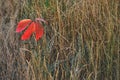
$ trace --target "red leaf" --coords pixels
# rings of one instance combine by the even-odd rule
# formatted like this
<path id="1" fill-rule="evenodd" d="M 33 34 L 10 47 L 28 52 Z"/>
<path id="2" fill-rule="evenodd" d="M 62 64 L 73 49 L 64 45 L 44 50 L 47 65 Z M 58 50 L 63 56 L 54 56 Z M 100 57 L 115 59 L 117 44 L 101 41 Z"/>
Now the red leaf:
<path id="1" fill-rule="evenodd" d="M 25 20 L 21 20 L 18 24 L 17 29 L 16 27 L 16 32 L 20 32 L 24 30 L 32 21 L 33 20 L 28 19 L 23 19 Z"/>
<path id="2" fill-rule="evenodd" d="M 21 38 L 21 40 L 25 40 L 29 39 L 32 34 L 35 30 L 35 22 L 32 22 L 28 27 L 24 33 Z"/>
<path id="3" fill-rule="evenodd" d="M 35 29 L 35 36 L 36 40 L 38 40 L 42 37 L 44 33 L 44 29 L 40 23 L 38 22 L 36 22 Z"/>

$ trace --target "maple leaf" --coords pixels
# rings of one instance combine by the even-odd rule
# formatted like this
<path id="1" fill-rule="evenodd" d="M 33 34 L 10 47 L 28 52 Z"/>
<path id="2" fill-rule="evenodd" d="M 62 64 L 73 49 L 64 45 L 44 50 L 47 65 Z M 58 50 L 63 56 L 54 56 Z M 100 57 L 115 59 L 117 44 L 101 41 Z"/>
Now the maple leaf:
<path id="1" fill-rule="evenodd" d="M 41 21 L 45 23 L 47 23 L 44 19 L 40 18 L 36 18 L 35 21 L 33 21 L 30 19 L 24 19 L 19 22 L 17 26 L 16 31 L 18 33 L 23 31 L 24 29 L 25 31 L 23 34 L 21 38 L 21 40 L 28 40 L 34 32 L 35 34 L 35 39 L 38 40 L 42 37 L 44 33 L 44 29 L 42 23 L 41 25 Z M 25 30 L 25 29 L 26 29 L 27 30 Z"/>

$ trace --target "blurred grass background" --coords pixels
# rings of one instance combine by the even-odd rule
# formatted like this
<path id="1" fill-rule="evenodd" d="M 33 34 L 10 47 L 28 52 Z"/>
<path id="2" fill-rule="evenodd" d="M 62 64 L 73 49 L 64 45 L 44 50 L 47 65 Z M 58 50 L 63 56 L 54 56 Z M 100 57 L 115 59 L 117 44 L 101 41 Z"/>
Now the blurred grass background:
<path id="1" fill-rule="evenodd" d="M 120 80 L 120 0 L 0 0 L 0 80 Z M 20 38 L 21 35 L 16 33 L 15 31 L 17 24 L 20 20 L 28 18 L 33 19 L 38 18 L 36 17 L 40 17 L 44 19 L 48 22 L 48 25 L 42 24 L 44 25 L 45 33 L 43 37 L 37 42 L 35 42 L 34 37 L 26 41 L 21 41 Z"/>

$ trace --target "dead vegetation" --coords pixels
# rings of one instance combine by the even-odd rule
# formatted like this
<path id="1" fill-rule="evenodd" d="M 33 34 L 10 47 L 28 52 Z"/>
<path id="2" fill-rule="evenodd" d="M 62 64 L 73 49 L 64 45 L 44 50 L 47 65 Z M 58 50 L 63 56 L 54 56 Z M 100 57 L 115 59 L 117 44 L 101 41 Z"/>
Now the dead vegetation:
<path id="1" fill-rule="evenodd" d="M 120 0 L 0 0 L 0 80 L 119 80 L 120 78 L 120 50 Z M 18 22 L 22 19 L 28 18 L 33 19 L 37 17 L 41 17 L 48 21 L 48 25 L 44 25 L 45 33 L 41 40 L 35 43 L 34 36 L 29 40 L 27 41 L 20 41 L 20 35 L 15 32 L 16 27 Z"/>

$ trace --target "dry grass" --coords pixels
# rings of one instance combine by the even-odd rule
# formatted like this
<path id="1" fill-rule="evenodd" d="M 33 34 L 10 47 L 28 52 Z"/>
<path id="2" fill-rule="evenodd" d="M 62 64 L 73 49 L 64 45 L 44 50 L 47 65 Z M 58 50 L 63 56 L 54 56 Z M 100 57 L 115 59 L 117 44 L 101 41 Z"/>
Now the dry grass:
<path id="1" fill-rule="evenodd" d="M 0 80 L 120 80 L 120 24 L 120 0 L 0 0 Z M 37 17 L 41 17 L 48 21 L 48 25 L 44 25 L 45 33 L 41 40 L 35 43 L 34 37 L 27 41 L 20 41 L 20 34 L 15 33 L 16 24 L 22 19 L 28 18 L 33 19 Z"/>

